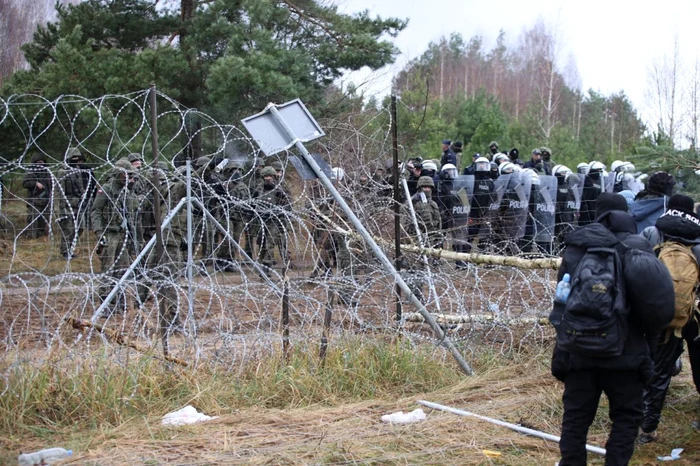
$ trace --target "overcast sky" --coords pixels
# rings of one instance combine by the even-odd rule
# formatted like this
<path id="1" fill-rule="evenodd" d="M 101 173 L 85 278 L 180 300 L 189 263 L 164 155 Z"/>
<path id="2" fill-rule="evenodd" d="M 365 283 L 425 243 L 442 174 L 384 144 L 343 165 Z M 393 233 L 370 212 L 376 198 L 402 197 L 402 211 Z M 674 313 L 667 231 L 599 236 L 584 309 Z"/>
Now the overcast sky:
<path id="1" fill-rule="evenodd" d="M 645 91 L 647 79 L 647 70 L 653 59 L 671 53 L 676 35 L 683 60 L 693 64 L 700 44 L 700 0 L 667 0 L 662 2 L 645 0 L 592 0 L 584 1 L 534 0 L 519 1 L 487 0 L 478 1 L 458 0 L 335 0 L 341 11 L 349 13 L 369 9 L 372 14 L 384 17 L 393 16 L 409 19 L 409 25 L 394 42 L 402 52 L 395 65 L 373 76 L 373 84 L 367 89 L 371 93 L 386 94 L 389 90 L 391 78 L 408 60 L 418 57 L 426 50 L 428 44 L 454 32 L 460 32 L 466 41 L 475 34 L 482 35 L 487 51 L 493 46 L 500 29 L 505 29 L 508 44 L 514 44 L 523 29 L 531 27 L 540 18 L 553 30 L 558 32 L 562 48 L 562 67 L 570 55 L 574 56 L 584 92 L 590 88 L 609 94 L 623 89 L 642 113 L 646 106 Z M 367 73 L 351 75 L 352 81 L 363 81 Z"/>

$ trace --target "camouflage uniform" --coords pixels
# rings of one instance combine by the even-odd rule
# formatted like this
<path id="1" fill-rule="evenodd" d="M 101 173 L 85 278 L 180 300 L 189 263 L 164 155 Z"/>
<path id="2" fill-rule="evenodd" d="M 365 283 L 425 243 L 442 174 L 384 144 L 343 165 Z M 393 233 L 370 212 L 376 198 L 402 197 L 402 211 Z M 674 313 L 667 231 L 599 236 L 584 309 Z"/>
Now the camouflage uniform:
<path id="1" fill-rule="evenodd" d="M 126 178 L 131 175 L 131 164 L 125 159 L 119 159 L 111 173 L 111 179 L 98 192 L 94 202 L 91 214 L 93 229 L 100 240 L 98 247 L 102 273 L 116 281 L 121 277 L 124 268 L 128 267 L 132 261 L 134 250 L 134 213 L 137 207 L 137 200 L 126 183 Z M 104 300 L 114 283 L 106 279 L 101 286 L 99 293 Z M 121 292 L 113 303 L 112 308 L 118 310 L 125 309 L 126 302 Z"/>
<path id="2" fill-rule="evenodd" d="M 274 264 L 274 250 L 276 246 L 286 267 L 289 259 L 288 254 L 286 232 L 288 225 L 285 214 L 291 205 L 290 199 L 286 192 L 278 185 L 273 167 L 265 167 L 261 173 L 265 181 L 261 192 L 257 193 L 256 200 L 257 212 L 261 221 L 261 227 L 258 235 L 259 255 L 258 260 L 264 265 L 269 267 Z"/>
<path id="3" fill-rule="evenodd" d="M 49 230 L 48 223 L 50 215 L 50 211 L 49 207 L 51 198 L 52 184 L 52 177 L 49 169 L 45 166 L 46 158 L 43 154 L 36 154 L 31 159 L 31 164 L 27 167 L 27 171 L 24 176 L 22 185 L 27 191 L 27 220 L 28 238 L 35 238 L 47 235 Z"/>
<path id="4" fill-rule="evenodd" d="M 77 148 L 69 149 L 67 156 L 68 162 L 58 171 L 57 176 L 59 189 L 54 194 L 58 196 L 57 202 L 59 207 L 59 214 L 57 220 L 60 228 L 61 236 L 60 250 L 63 257 L 69 260 L 75 256 L 73 250 L 83 230 L 86 199 L 83 173 L 78 167 L 85 159 Z"/>
<path id="5" fill-rule="evenodd" d="M 254 244 L 258 235 L 260 223 L 256 213 L 252 208 L 245 211 L 245 222 L 243 234 L 245 239 L 243 247 L 247 255 L 254 260 Z M 256 158 L 251 168 L 250 173 L 245 181 L 248 190 L 252 197 L 263 190 L 263 180 L 260 174 L 264 164 L 260 158 Z"/>
<path id="6" fill-rule="evenodd" d="M 179 295 L 179 288 L 177 283 L 185 274 L 187 263 L 186 255 L 187 219 L 187 209 L 184 205 L 167 226 L 163 227 L 163 238 L 164 252 L 158 263 L 157 273 L 155 277 L 158 300 L 163 304 L 160 308 L 160 325 L 162 334 L 167 334 L 180 328 Z M 161 209 L 161 223 L 169 212 L 176 207 L 180 200 L 186 197 L 186 184 L 183 180 L 172 183 L 165 182 L 161 185 L 161 192 L 163 203 Z"/>
<path id="7" fill-rule="evenodd" d="M 226 210 L 228 223 L 228 231 L 232 238 L 240 245 L 246 221 L 246 210 L 244 205 L 250 198 L 250 193 L 246 184 L 242 181 L 241 172 L 243 167 L 241 163 L 233 160 L 226 168 L 230 168 L 225 174 L 225 180 L 224 185 L 227 195 L 227 201 L 228 205 Z M 219 257 L 233 263 L 237 249 L 228 238 L 225 237 Z M 231 270 L 232 265 L 227 263 L 224 270 Z M 227 226 L 226 221 L 222 225 Z"/>
<path id="8" fill-rule="evenodd" d="M 425 245 L 431 247 L 442 242 L 441 235 L 441 231 L 442 227 L 441 222 L 440 210 L 436 202 L 432 200 L 431 193 L 427 193 L 423 191 L 423 187 L 428 186 L 434 189 L 434 181 L 429 176 L 419 177 L 417 184 L 417 193 L 411 197 L 410 201 L 413 205 L 417 222 L 422 238 L 426 241 Z M 422 268 L 421 263 L 411 264 L 405 264 L 408 272 L 407 283 L 419 300 L 423 301 L 422 282 L 416 278 L 416 272 Z M 417 236 L 415 225 L 410 212 L 405 212 L 405 228 L 409 235 L 409 241 L 417 243 L 417 239 L 410 238 L 410 236 Z"/>

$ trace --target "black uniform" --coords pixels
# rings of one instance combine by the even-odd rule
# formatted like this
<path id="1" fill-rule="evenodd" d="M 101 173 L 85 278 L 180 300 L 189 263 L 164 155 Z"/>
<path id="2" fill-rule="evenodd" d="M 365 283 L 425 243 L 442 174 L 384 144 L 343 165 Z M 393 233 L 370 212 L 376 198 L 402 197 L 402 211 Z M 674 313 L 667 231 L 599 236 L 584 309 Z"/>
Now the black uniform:
<path id="1" fill-rule="evenodd" d="M 478 235 L 480 247 L 485 247 L 487 243 L 487 239 L 482 237 L 485 230 L 487 217 L 492 199 L 495 186 L 489 171 L 479 171 L 475 173 L 474 191 L 470 207 L 468 233 L 468 243 L 466 252 L 470 252 L 472 242 Z"/>
<path id="2" fill-rule="evenodd" d="M 595 202 L 603 191 L 602 176 L 602 172 L 591 172 L 585 176 L 581 205 L 580 210 L 579 225 L 584 226 L 592 223 L 595 219 Z"/>

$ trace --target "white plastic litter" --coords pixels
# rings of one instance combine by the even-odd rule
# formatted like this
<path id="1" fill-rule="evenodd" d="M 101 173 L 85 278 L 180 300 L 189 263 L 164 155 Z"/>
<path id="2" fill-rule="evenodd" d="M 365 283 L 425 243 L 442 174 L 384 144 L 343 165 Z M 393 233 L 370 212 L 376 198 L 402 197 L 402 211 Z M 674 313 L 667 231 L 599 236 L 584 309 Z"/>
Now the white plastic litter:
<path id="1" fill-rule="evenodd" d="M 657 457 L 658 460 L 663 461 L 667 461 L 676 460 L 681 458 L 680 454 L 683 452 L 683 448 L 676 448 L 671 451 L 671 455 L 669 456 L 665 456 L 661 457 L 661 456 Z"/>
<path id="2" fill-rule="evenodd" d="M 212 417 L 199 412 L 192 406 L 188 405 L 180 410 L 166 414 L 163 418 L 162 425 L 167 426 L 180 426 L 216 419 L 217 417 Z"/>
<path id="3" fill-rule="evenodd" d="M 386 423 L 403 424 L 411 423 L 421 421 L 426 419 L 426 415 L 423 410 L 420 408 L 408 413 L 405 413 L 401 411 L 394 413 L 382 416 L 381 420 Z"/>

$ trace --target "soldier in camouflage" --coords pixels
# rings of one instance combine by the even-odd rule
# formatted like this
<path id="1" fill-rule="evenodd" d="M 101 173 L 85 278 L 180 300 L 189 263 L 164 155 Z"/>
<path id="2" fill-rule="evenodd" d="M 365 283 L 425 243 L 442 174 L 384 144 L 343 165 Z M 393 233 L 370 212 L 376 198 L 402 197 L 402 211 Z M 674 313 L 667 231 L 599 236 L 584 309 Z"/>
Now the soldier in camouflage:
<path id="1" fill-rule="evenodd" d="M 245 241 L 244 248 L 247 255 L 252 259 L 254 258 L 254 244 L 258 236 L 260 228 L 260 220 L 254 210 L 250 209 L 245 212 L 245 221 L 244 232 Z M 249 192 L 252 196 L 263 191 L 263 179 L 261 174 L 264 164 L 262 158 L 256 157 L 254 161 L 246 184 Z"/>
<path id="2" fill-rule="evenodd" d="M 105 277 L 99 291 L 100 296 L 104 301 L 115 281 L 119 279 L 124 269 L 131 263 L 134 251 L 134 234 L 135 230 L 134 217 L 137 201 L 129 186 L 133 181 L 132 166 L 127 159 L 119 159 L 110 173 L 110 179 L 98 192 L 94 202 L 91 214 L 93 229 L 99 239 L 97 251 L 100 257 L 101 271 Z M 114 311 L 119 312 L 125 310 L 126 303 L 122 293 L 118 293 L 118 299 L 112 303 L 112 310 L 100 317 L 110 317 Z"/>
<path id="3" fill-rule="evenodd" d="M 222 225 L 226 226 L 228 222 L 228 231 L 234 241 L 240 244 L 246 220 L 246 214 L 247 210 L 245 205 L 250 199 L 250 193 L 246 184 L 243 180 L 243 163 L 238 160 L 231 160 L 227 165 L 224 174 L 224 181 L 223 186 L 226 192 L 226 201 L 227 205 L 224 211 L 227 217 Z M 237 248 L 229 238 L 224 238 L 219 253 L 219 258 L 224 261 L 223 268 L 224 271 L 234 271 L 233 263 L 235 259 Z"/>
<path id="4" fill-rule="evenodd" d="M 48 225 L 50 214 L 50 205 L 52 186 L 52 176 L 49 170 L 46 166 L 46 156 L 43 154 L 35 154 L 31 159 L 30 165 L 26 167 L 27 171 L 24 176 L 22 185 L 27 191 L 27 229 L 29 238 L 36 238 L 48 235 L 49 230 Z"/>
<path id="5" fill-rule="evenodd" d="M 258 242 L 260 254 L 258 260 L 266 267 L 274 266 L 274 248 L 278 249 L 281 259 L 285 262 L 284 267 L 286 271 L 289 258 L 288 254 L 286 233 L 288 226 L 286 215 L 291 205 L 291 201 L 288 195 L 279 185 L 275 169 L 271 167 L 265 167 L 261 173 L 264 182 L 262 191 L 257 193 L 257 212 L 261 221 L 261 226 L 258 236 Z"/>
<path id="6" fill-rule="evenodd" d="M 424 245 L 428 247 L 435 247 L 435 245 L 442 243 L 441 231 L 442 227 L 441 222 L 440 210 L 436 202 L 432 200 L 432 192 L 435 186 L 432 178 L 428 176 L 422 176 L 418 179 L 417 186 L 417 191 L 409 201 L 413 206 L 419 231 L 421 236 L 425 242 Z M 416 272 L 423 267 L 419 262 L 415 264 L 406 264 L 409 276 L 406 281 L 418 299 L 423 303 L 423 285 L 421 281 L 415 277 Z M 404 212 L 404 227 L 409 236 L 408 240 L 419 245 L 417 239 L 418 233 L 412 217 L 409 212 Z"/>
<path id="7" fill-rule="evenodd" d="M 83 213 L 86 211 L 84 205 L 87 201 L 83 175 L 80 166 L 85 162 L 85 158 L 77 148 L 70 148 L 66 155 L 66 163 L 58 170 L 57 177 L 58 190 L 54 193 L 58 196 L 57 202 L 59 209 L 59 214 L 57 220 L 61 236 L 60 250 L 63 257 L 69 261 L 78 255 L 73 252 L 83 229 L 84 223 Z"/>

